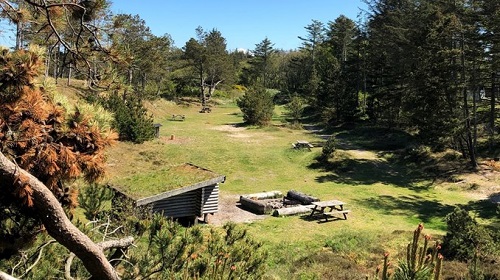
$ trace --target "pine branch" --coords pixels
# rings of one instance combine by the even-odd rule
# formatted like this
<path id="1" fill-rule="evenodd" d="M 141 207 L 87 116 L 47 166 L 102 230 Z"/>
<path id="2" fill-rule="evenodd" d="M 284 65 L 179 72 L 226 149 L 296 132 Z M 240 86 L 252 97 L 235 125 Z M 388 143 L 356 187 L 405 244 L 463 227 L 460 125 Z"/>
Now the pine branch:
<path id="1" fill-rule="evenodd" d="M 36 210 L 48 233 L 62 245 L 78 256 L 86 268 L 92 275 L 98 279 L 119 279 L 118 275 L 111 264 L 110 264 L 102 250 L 103 247 L 95 243 L 75 226 L 71 222 L 66 215 L 61 205 L 54 195 L 45 185 L 32 175 L 26 171 L 18 167 L 0 152 L 0 179 L 13 184 L 6 184 L 9 188 L 4 191 L 9 192 L 13 192 L 16 187 L 13 182 L 13 178 L 23 178 L 25 184 L 29 185 L 32 189 L 33 207 Z"/>

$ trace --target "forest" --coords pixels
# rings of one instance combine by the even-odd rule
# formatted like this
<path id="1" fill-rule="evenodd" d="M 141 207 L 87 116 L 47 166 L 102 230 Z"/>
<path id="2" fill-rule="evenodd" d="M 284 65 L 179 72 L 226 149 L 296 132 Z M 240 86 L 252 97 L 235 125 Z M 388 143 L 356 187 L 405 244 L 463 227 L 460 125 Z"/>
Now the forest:
<path id="1" fill-rule="evenodd" d="M 342 15 L 325 23 L 313 19 L 298 36 L 302 43 L 298 50 L 277 49 L 271 38 L 264 38 L 250 51 L 227 50 L 227 39 L 218 29 L 197 28 L 190 39 L 177 48 L 169 34 L 155 36 L 140 15 L 113 14 L 108 0 L 0 0 L 0 20 L 15 29 L 15 46 L 0 48 L 0 226 L 0 279 L 438 279 L 499 279 L 500 245 L 500 202 L 471 200 L 468 193 L 482 188 L 481 183 L 469 182 L 474 175 L 488 177 L 489 199 L 499 196 L 500 142 L 498 113 L 500 73 L 500 2 L 489 0 L 365 0 L 369 8 L 356 20 Z M 327 230 L 315 227 L 311 236 L 319 236 L 322 241 L 301 240 L 294 244 L 281 232 L 307 224 L 302 218 L 289 217 L 272 224 L 268 219 L 249 226 L 229 222 L 221 226 L 206 225 L 187 227 L 156 214 L 115 201 L 105 183 L 108 170 L 125 162 L 140 171 L 140 164 L 171 163 L 182 158 L 197 161 L 229 174 L 227 195 L 253 190 L 244 178 L 269 177 L 264 183 L 284 187 L 286 179 L 271 180 L 281 172 L 303 176 L 290 184 L 326 196 L 345 196 L 350 205 L 362 201 L 358 213 L 365 211 L 371 219 L 364 224 L 362 215 L 355 216 L 352 230 L 346 222 L 330 236 Z M 291 142 L 301 136 L 320 143 L 312 153 L 300 153 L 265 144 L 260 149 L 238 146 L 215 132 L 228 123 L 237 123 L 234 129 L 245 128 L 245 137 L 269 137 Z M 172 141 L 189 130 L 183 154 L 165 144 L 152 127 L 159 122 Z M 391 199 L 399 197 L 401 205 L 385 234 L 378 207 L 395 207 Z M 330 135 L 326 140 L 313 138 L 310 127 Z M 371 157 L 353 158 L 353 151 L 370 153 Z M 279 172 L 272 162 L 294 166 Z M 164 116 L 182 116 L 182 121 L 166 122 Z M 418 211 L 412 215 L 402 214 L 410 204 Z M 276 237 L 262 240 L 262 235 L 276 229 Z M 394 242 L 404 243 L 411 240 L 407 247 L 399 248 Z M 464 190 L 454 187 L 464 181 L 468 184 Z M 227 158 L 240 158 L 232 167 Z M 418 206 L 407 197 L 417 198 L 422 204 Z M 190 146 L 193 138 L 204 145 Z M 331 186 L 345 186 L 345 190 L 332 190 Z M 296 258 L 281 256 L 295 251 Z M 127 176 L 111 170 L 113 176 Z M 329 263 L 339 263 L 329 271 Z"/>

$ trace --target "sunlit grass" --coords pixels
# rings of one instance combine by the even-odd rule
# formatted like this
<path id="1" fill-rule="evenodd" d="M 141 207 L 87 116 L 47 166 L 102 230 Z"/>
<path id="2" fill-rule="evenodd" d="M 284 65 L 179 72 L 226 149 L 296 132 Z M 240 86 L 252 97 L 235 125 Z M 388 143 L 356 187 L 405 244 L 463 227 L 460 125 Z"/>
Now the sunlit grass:
<path id="1" fill-rule="evenodd" d="M 157 123 L 161 123 L 160 138 L 141 144 L 120 143 L 109 150 L 109 182 L 119 182 L 124 178 L 154 173 L 165 167 L 189 162 L 226 176 L 226 182 L 221 185 L 222 194 L 243 194 L 275 190 L 285 193 L 292 189 L 313 195 L 323 200 L 336 199 L 344 201 L 347 209 L 352 210 L 347 219 L 324 223 L 307 220 L 299 216 L 279 218 L 271 217 L 245 226 L 254 237 L 263 242 L 271 252 L 269 275 L 280 275 L 285 279 L 294 274 L 289 268 L 304 256 L 332 250 L 331 246 L 348 246 L 337 253 L 367 258 L 361 265 L 371 267 L 383 251 L 387 250 L 395 252 L 404 247 L 411 231 L 420 223 L 425 223 L 426 232 L 438 236 L 445 233 L 444 217 L 458 204 L 468 204 L 469 198 L 461 192 L 448 190 L 434 186 L 428 178 L 418 176 L 407 166 L 393 164 L 377 154 L 353 156 L 347 151 L 339 151 L 337 161 L 328 167 L 318 166 L 315 159 L 321 152 L 321 148 L 313 148 L 311 152 L 291 149 L 291 144 L 297 140 L 322 141 L 319 137 L 307 131 L 291 129 L 284 125 L 283 107 L 276 108 L 271 128 L 243 127 L 241 111 L 233 104 L 227 103 L 214 107 L 211 113 L 199 113 L 199 105 L 179 106 L 169 102 L 162 101 L 158 103 L 148 105 Z M 356 145 L 365 145 L 369 148 L 381 148 L 366 139 L 369 132 L 360 129 L 357 133 L 338 132 L 343 144 L 353 142 L 345 149 L 356 149 Z M 362 242 L 370 243 L 369 249 L 362 244 L 334 244 L 336 239 L 347 240 L 356 236 L 364 238 Z M 133 182 L 138 190 L 156 184 L 153 177 Z M 388 140 L 391 146 L 400 148 L 410 138 L 405 135 L 399 143 L 393 138 Z M 185 121 L 171 121 L 172 114 L 185 114 Z M 359 247 L 359 251 L 346 254 L 345 250 L 351 250 L 350 246 Z"/>

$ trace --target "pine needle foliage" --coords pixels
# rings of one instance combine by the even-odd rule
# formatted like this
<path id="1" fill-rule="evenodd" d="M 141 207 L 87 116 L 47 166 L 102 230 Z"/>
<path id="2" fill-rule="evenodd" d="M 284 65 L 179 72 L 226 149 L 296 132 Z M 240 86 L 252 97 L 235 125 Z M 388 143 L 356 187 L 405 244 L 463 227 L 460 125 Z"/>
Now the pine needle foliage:
<path id="1" fill-rule="evenodd" d="M 142 101 L 139 97 L 133 94 L 125 94 L 121 95 L 116 92 L 107 97 L 107 98 L 104 102 L 106 109 L 114 113 L 114 117 L 113 127 L 119 131 L 120 139 L 137 143 L 141 143 L 150 140 L 154 137 L 153 118 L 147 113 L 147 109 L 143 106 Z"/>
<path id="2" fill-rule="evenodd" d="M 251 89 L 247 92 L 241 98 L 237 100 L 237 104 L 240 109 L 243 113 L 243 119 L 245 123 L 252 125 L 256 125 L 263 126 L 267 125 L 271 121 L 274 109 L 273 97 L 265 88 L 258 86 Z"/>
<path id="3" fill-rule="evenodd" d="M 53 103 L 42 87 L 36 87 L 35 80 L 43 68 L 43 58 L 35 47 L 33 51 L 20 50 L 12 52 L 3 49 L 0 54 L 0 146 L 0 150 L 21 168 L 32 174 L 48 187 L 65 207 L 72 210 L 77 204 L 77 191 L 68 184 L 73 180 L 82 176 L 87 182 L 94 182 L 103 176 L 105 164 L 104 149 L 116 140 L 116 134 L 110 130 L 103 134 L 98 126 L 93 125 L 90 117 L 75 109 L 74 113 L 68 115 L 63 107 Z M 7 190 L 15 186 L 15 192 L 1 192 L 0 197 L 0 223 L 1 227 L 0 240 L 7 240 L 9 244 L 17 244 L 16 240 L 35 236 L 41 229 L 41 225 L 31 207 L 33 202 L 30 189 L 24 178 L 13 178 L 13 181 L 0 181 L 0 188 Z M 14 246 L 9 248 L 0 246 L 0 259 L 9 255 L 18 248 Z"/>

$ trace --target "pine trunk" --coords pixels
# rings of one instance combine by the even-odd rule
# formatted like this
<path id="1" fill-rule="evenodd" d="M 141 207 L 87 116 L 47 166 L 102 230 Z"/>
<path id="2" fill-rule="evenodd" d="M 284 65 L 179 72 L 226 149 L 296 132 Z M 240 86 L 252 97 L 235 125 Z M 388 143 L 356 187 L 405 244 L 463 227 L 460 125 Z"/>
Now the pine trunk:
<path id="1" fill-rule="evenodd" d="M 100 246 L 96 244 L 76 227 L 75 227 L 67 217 L 60 203 L 49 189 L 36 178 L 10 161 L 0 151 L 0 179 L 12 182 L 12 190 L 3 190 L 9 192 L 13 192 L 16 185 L 12 178 L 27 178 L 25 183 L 29 185 L 32 191 L 33 206 L 36 210 L 45 227 L 50 235 L 61 244 L 76 255 L 81 260 L 85 267 L 92 275 L 95 279 L 119 279 L 118 275 L 107 259 Z"/>

